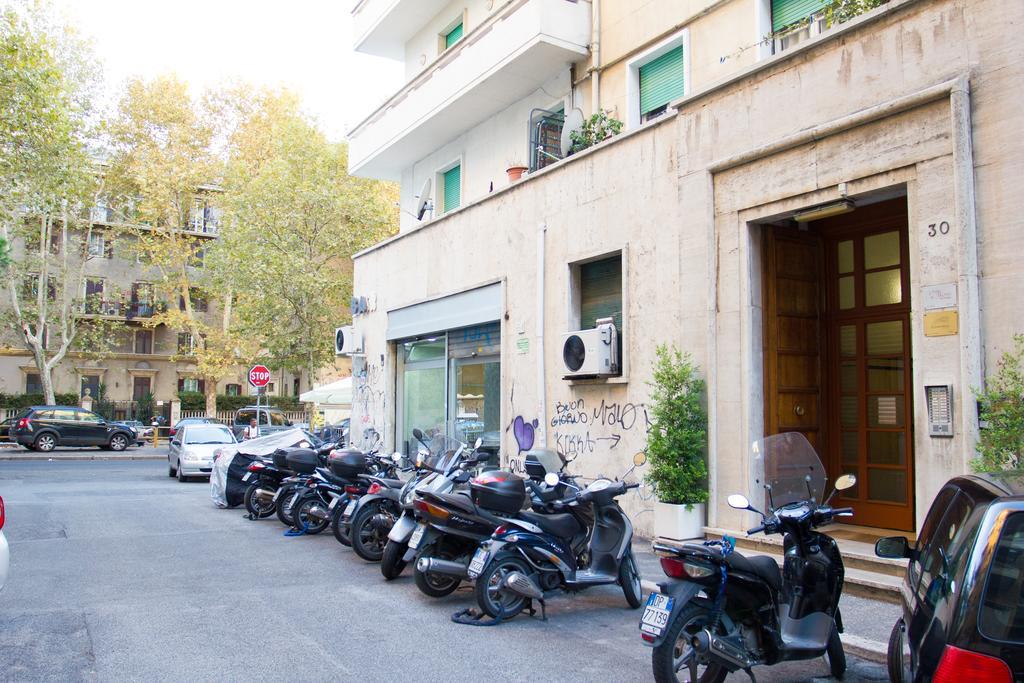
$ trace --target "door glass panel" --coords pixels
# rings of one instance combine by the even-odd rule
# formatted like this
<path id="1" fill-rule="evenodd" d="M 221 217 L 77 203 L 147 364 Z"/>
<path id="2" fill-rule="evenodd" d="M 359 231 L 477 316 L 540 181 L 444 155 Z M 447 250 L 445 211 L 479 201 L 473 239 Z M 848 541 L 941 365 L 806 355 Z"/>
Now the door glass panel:
<path id="1" fill-rule="evenodd" d="M 907 503 L 906 484 L 906 473 L 902 470 L 868 468 L 868 497 L 873 500 L 900 503 Z"/>
<path id="2" fill-rule="evenodd" d="M 856 465 L 858 462 L 858 432 L 854 431 L 844 431 L 841 438 L 842 462 L 845 465 Z"/>
<path id="3" fill-rule="evenodd" d="M 904 397 L 900 395 L 893 395 L 889 396 L 868 396 L 868 427 L 902 427 L 904 423 Z"/>
<path id="4" fill-rule="evenodd" d="M 837 244 L 837 273 L 844 274 L 853 272 L 854 268 L 853 241 L 851 240 L 842 241 Z"/>
<path id="5" fill-rule="evenodd" d="M 857 377 L 857 363 L 854 361 L 844 361 L 840 363 L 840 381 L 841 391 L 846 392 L 852 392 L 856 391 L 858 386 Z"/>
<path id="6" fill-rule="evenodd" d="M 873 431 L 868 433 L 868 462 L 872 464 L 905 465 L 904 445 L 905 441 L 905 436 L 903 432 L 877 432 Z"/>
<path id="7" fill-rule="evenodd" d="M 845 325 L 839 327 L 840 349 L 841 356 L 852 356 L 856 355 L 856 326 L 852 325 Z"/>
<path id="8" fill-rule="evenodd" d="M 902 299 L 901 278 L 901 272 L 899 268 L 889 270 L 867 273 L 865 277 L 865 305 L 869 306 L 886 305 L 900 303 Z"/>
<path id="9" fill-rule="evenodd" d="M 500 362 L 493 362 L 466 364 L 456 363 L 455 368 L 454 387 L 455 397 L 454 438 L 472 446 L 478 437 L 483 440 L 483 447 L 492 444 L 497 448 L 500 437 L 499 417 L 500 399 Z"/>
<path id="10" fill-rule="evenodd" d="M 445 417 L 445 367 L 443 366 L 418 369 L 406 368 L 403 377 L 403 431 L 402 438 L 407 456 L 415 453 L 418 445 L 412 435 L 413 429 L 418 428 L 426 435 L 428 443 L 431 434 L 437 432 L 444 433 Z"/>
<path id="11" fill-rule="evenodd" d="M 864 268 L 868 270 L 896 265 L 900 264 L 900 254 L 899 233 L 895 231 L 868 236 L 864 240 Z"/>
<path id="12" fill-rule="evenodd" d="M 842 396 L 840 403 L 840 420 L 842 426 L 854 427 L 858 426 L 857 396 Z"/>
<path id="13" fill-rule="evenodd" d="M 870 323 L 866 325 L 867 351 L 868 355 L 894 355 L 903 353 L 903 321 L 893 321 L 877 323 Z"/>
<path id="14" fill-rule="evenodd" d="M 440 338 L 435 338 L 417 341 L 403 343 L 404 361 L 410 363 L 423 361 L 444 359 L 446 351 L 446 344 L 444 336 Z"/>
<path id="15" fill-rule="evenodd" d="M 843 310 L 855 308 L 854 276 L 845 276 L 839 278 L 838 286 L 839 308 Z"/>
<path id="16" fill-rule="evenodd" d="M 880 359 L 868 359 L 868 390 L 874 392 L 903 392 L 904 386 L 903 359 Z"/>

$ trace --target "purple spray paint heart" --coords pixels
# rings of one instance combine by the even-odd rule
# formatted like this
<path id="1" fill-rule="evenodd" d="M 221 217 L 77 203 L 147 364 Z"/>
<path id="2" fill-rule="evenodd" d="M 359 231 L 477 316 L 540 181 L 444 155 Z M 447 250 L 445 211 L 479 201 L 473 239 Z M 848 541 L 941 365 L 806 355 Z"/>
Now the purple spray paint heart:
<path id="1" fill-rule="evenodd" d="M 514 419 L 513 426 L 513 431 L 519 448 L 519 452 L 528 451 L 533 447 L 535 436 L 535 429 L 538 423 L 536 419 L 531 423 L 526 422 L 522 416 L 518 416 Z"/>

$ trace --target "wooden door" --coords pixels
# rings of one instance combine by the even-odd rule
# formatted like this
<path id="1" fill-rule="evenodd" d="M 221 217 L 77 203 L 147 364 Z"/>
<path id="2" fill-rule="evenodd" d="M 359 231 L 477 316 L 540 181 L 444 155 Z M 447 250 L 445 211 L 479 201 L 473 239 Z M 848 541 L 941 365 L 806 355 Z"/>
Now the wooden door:
<path id="1" fill-rule="evenodd" d="M 906 209 L 903 198 L 858 209 L 853 213 L 819 222 L 815 226 L 825 237 L 827 373 L 828 472 L 832 478 L 848 471 L 857 475 L 859 485 L 841 494 L 838 503 L 855 509 L 850 523 L 913 531 L 913 420 L 910 343 L 910 293 Z"/>
<path id="2" fill-rule="evenodd" d="M 821 239 L 809 231 L 769 228 L 765 232 L 764 249 L 765 277 L 764 281 L 766 409 L 766 435 L 799 430 L 822 454 L 822 407 L 821 384 L 822 351 L 821 336 L 822 295 L 821 288 Z"/>

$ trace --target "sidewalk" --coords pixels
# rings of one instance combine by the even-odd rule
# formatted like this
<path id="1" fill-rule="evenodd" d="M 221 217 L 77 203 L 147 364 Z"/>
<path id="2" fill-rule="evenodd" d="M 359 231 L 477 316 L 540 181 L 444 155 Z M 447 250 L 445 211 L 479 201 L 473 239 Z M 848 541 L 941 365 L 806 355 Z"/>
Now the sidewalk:
<path id="1" fill-rule="evenodd" d="M 30 451 L 19 446 L 11 444 L 3 444 L 0 448 L 0 461 L 71 461 L 94 460 L 115 460 L 119 461 L 142 460 L 167 460 L 166 442 L 156 449 L 150 444 L 139 447 L 130 447 L 124 451 L 118 452 L 103 450 L 96 448 L 58 448 L 48 453 Z"/>
<path id="2" fill-rule="evenodd" d="M 845 594 L 841 597 L 840 606 L 845 632 L 841 635 L 846 652 L 879 663 L 885 663 L 888 638 L 893 625 L 900 616 L 900 606 L 891 602 Z M 638 563 L 645 594 L 657 590 L 656 583 L 667 580 L 656 555 L 652 552 L 650 539 L 634 538 L 633 551 Z"/>

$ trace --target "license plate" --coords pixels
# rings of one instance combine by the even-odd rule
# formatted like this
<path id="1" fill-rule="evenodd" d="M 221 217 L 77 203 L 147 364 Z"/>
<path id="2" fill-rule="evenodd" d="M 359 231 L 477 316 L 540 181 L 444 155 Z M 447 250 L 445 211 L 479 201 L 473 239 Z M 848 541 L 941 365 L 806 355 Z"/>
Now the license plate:
<path id="1" fill-rule="evenodd" d="M 425 531 L 427 525 L 420 524 L 414 532 L 411 537 L 409 543 L 409 549 L 416 549 L 421 541 Z"/>
<path id="2" fill-rule="evenodd" d="M 242 481 L 247 481 L 251 478 L 252 474 L 252 472 L 248 472 L 243 476 Z"/>
<path id="3" fill-rule="evenodd" d="M 655 636 L 659 636 L 664 632 L 671 614 L 674 598 L 658 593 L 652 593 L 649 597 L 640 624 L 640 631 Z"/>
<path id="4" fill-rule="evenodd" d="M 284 489 L 280 488 L 275 491 L 275 493 L 273 499 L 274 502 L 277 502 L 280 497 L 283 490 Z"/>
<path id="5" fill-rule="evenodd" d="M 485 548 L 479 548 L 474 555 L 474 556 L 468 567 L 468 576 L 471 578 L 477 578 L 483 570 L 487 562 L 489 553 Z"/>
<path id="6" fill-rule="evenodd" d="M 333 498 L 329 506 L 329 511 L 333 511 L 333 510 L 341 499 L 340 495 L 339 497 L 337 497 Z"/>
<path id="7" fill-rule="evenodd" d="M 348 503 L 342 515 L 346 517 L 351 516 L 351 515 L 355 509 L 356 505 L 357 505 L 357 501 L 353 500 Z"/>

